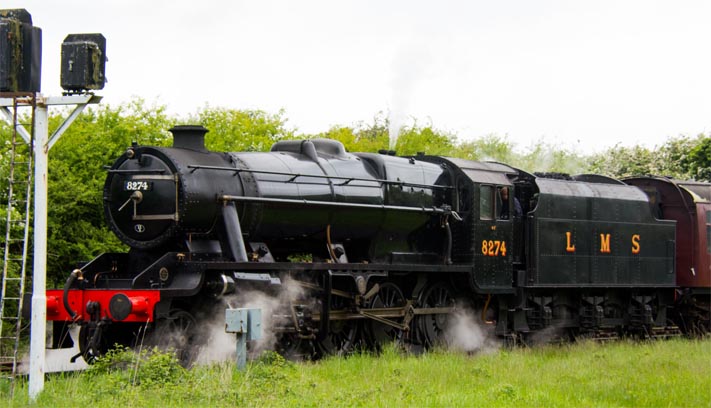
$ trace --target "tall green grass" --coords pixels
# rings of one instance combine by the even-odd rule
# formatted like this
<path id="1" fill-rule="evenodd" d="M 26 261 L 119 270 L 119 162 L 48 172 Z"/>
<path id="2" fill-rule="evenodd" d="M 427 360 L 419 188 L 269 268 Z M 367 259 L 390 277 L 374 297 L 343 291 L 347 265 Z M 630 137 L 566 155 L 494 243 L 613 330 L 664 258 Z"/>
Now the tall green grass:
<path id="1" fill-rule="evenodd" d="M 228 362 L 186 371 L 160 353 L 155 357 L 114 359 L 118 364 L 100 366 L 87 372 L 49 376 L 43 392 L 36 402 L 37 406 L 155 407 L 196 406 L 320 406 L 405 406 L 568 407 L 572 406 L 683 407 L 711 406 L 711 338 L 702 340 L 677 339 L 653 342 L 618 342 L 603 344 L 588 342 L 570 345 L 537 347 L 532 349 L 494 350 L 485 354 L 469 355 L 435 350 L 418 356 L 409 355 L 392 346 L 384 349 L 380 356 L 365 354 L 330 358 L 316 362 L 291 363 L 270 352 L 251 364 L 245 372 L 236 372 L 234 363 Z M 0 402 L 12 406 L 29 405 L 25 381 L 17 383 L 14 399 L 10 400 L 6 391 L 0 391 Z"/>

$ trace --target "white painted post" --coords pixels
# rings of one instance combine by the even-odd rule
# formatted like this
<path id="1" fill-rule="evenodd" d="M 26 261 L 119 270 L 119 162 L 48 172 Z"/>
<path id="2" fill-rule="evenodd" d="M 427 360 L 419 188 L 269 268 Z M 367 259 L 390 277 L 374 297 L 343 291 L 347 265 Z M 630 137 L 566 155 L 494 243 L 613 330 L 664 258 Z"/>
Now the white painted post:
<path id="1" fill-rule="evenodd" d="M 50 148 L 77 117 L 88 104 L 100 103 L 101 97 L 90 94 L 43 98 L 40 94 L 36 94 L 34 135 L 30 135 L 24 128 L 19 127 L 18 131 L 29 144 L 30 138 L 34 138 L 34 226 L 33 293 L 31 301 L 30 357 L 29 380 L 29 396 L 32 401 L 42 391 L 44 384 L 45 351 L 46 341 L 46 269 L 47 247 L 47 206 L 48 184 L 48 155 Z M 48 132 L 48 109 L 49 105 L 76 105 L 75 109 L 50 138 Z M 0 97 L 0 112 L 11 124 L 13 119 L 6 107 L 15 105 L 13 99 Z"/>
<path id="2" fill-rule="evenodd" d="M 46 334 L 46 266 L 47 244 L 47 199 L 48 177 L 48 108 L 43 98 L 38 97 L 35 115 L 34 150 L 34 164 L 35 168 L 34 183 L 34 237 L 33 282 L 30 351 L 29 386 L 29 397 L 33 401 L 42 390 L 44 385 L 44 373 Z"/>

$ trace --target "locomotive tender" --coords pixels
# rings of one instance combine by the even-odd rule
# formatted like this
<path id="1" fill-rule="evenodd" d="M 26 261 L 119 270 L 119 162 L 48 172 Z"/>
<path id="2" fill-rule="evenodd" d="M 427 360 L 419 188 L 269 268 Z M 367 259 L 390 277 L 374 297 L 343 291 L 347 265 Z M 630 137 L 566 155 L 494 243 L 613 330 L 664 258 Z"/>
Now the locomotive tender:
<path id="1" fill-rule="evenodd" d="M 651 336 L 675 330 L 709 329 L 711 189 L 705 184 L 684 185 L 667 179 L 637 178 L 626 183 L 602 176 L 538 177 L 500 163 L 470 161 L 436 156 L 397 157 L 389 154 L 347 153 L 340 142 L 324 139 L 278 141 L 269 152 L 210 152 L 204 146 L 205 129 L 199 126 L 173 127 L 173 147 L 132 146 L 109 168 L 104 190 L 104 211 L 110 229 L 131 248 L 128 253 L 104 253 L 71 274 L 63 290 L 47 291 L 47 319 L 53 321 L 53 347 L 72 346 L 65 332 L 71 322 L 81 326 L 78 342 L 87 362 L 117 343 L 133 345 L 147 328 L 160 343 L 162 330 L 179 330 L 185 343 L 199 344 L 202 339 L 196 328 L 207 310 L 226 295 L 238 300 L 249 289 L 279 296 L 287 284 L 300 288 L 272 311 L 274 330 L 281 334 L 280 349 L 308 348 L 313 353 L 340 352 L 397 338 L 427 346 L 445 340 L 449 315 L 463 303 L 480 311 L 484 321 L 495 326 L 496 335 L 509 339 L 523 339 L 550 326 L 572 334 L 607 335 L 630 333 Z M 502 200 L 502 188 L 512 192 L 510 201 Z M 680 270 L 694 272 L 693 280 Z"/>

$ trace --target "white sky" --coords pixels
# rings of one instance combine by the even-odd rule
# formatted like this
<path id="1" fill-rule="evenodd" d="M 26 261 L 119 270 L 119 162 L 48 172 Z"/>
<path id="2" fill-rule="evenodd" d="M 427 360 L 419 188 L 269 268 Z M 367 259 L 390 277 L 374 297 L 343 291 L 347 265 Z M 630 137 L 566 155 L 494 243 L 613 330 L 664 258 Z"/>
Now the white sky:
<path id="1" fill-rule="evenodd" d="M 493 134 L 505 135 L 523 149 L 539 139 L 585 153 L 619 144 L 659 145 L 671 136 L 693 136 L 711 129 L 711 1 L 555 1 L 551 0 L 471 1 L 335 1 L 182 1 L 94 0 L 28 1 L 4 0 L 1 8 L 26 8 L 43 32 L 43 94 L 59 95 L 59 52 L 63 38 L 69 33 L 102 32 L 107 39 L 107 86 L 100 93 L 106 103 L 116 105 L 136 96 L 168 106 L 170 113 L 191 114 L 207 104 L 238 109 L 261 109 L 274 114 L 283 107 L 289 126 L 309 134 L 324 131 L 333 125 L 352 125 L 360 121 L 371 123 L 377 112 L 389 112 L 396 122 L 425 124 L 457 134 L 461 141 Z"/>

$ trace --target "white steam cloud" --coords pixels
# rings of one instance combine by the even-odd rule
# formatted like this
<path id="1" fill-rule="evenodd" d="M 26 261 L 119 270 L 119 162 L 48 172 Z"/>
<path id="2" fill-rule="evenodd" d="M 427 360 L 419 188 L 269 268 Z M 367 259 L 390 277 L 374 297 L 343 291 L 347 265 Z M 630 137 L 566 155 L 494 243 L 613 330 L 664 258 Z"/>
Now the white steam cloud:
<path id="1" fill-rule="evenodd" d="M 282 283 L 282 288 L 277 295 L 271 296 L 261 291 L 256 291 L 241 292 L 228 297 L 214 308 L 214 312 L 209 314 L 213 318 L 207 319 L 199 324 L 198 332 L 205 336 L 205 343 L 201 348 L 194 364 L 204 365 L 227 360 L 236 360 L 236 334 L 225 332 L 225 308 L 244 308 L 261 309 L 262 325 L 261 339 L 250 344 L 249 353 L 251 357 L 259 355 L 263 350 L 275 350 L 280 336 L 275 329 L 272 317 L 277 314 L 287 312 L 281 309 L 285 305 L 290 304 L 290 300 L 299 299 L 303 294 L 303 288 L 292 280 L 286 278 Z"/>
<path id="2" fill-rule="evenodd" d="M 480 352 L 491 352 L 500 348 L 500 343 L 497 339 L 494 332 L 494 325 L 483 323 L 475 311 L 465 308 L 458 308 L 450 317 L 449 315 L 447 329 L 445 332 L 446 343 L 449 349 L 457 351 L 469 353 Z"/>
<path id="3" fill-rule="evenodd" d="M 411 114 L 411 103 L 417 97 L 416 90 L 418 83 L 428 76 L 428 68 L 432 58 L 428 48 L 423 46 L 423 42 L 413 39 L 400 47 L 392 62 L 391 95 L 390 106 L 388 118 L 389 124 L 390 150 L 395 149 L 398 137 L 408 118 Z"/>

